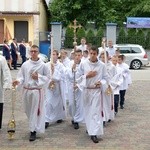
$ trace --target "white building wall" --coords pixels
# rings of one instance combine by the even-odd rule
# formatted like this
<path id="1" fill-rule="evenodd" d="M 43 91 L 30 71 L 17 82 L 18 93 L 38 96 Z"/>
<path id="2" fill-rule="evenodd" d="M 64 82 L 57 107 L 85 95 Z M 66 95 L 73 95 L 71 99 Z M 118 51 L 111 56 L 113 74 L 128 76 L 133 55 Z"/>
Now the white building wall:
<path id="1" fill-rule="evenodd" d="M 39 11 L 39 6 L 40 0 L 0 0 L 0 11 L 7 11 L 11 12 L 9 11 L 16 12 L 35 12 Z"/>

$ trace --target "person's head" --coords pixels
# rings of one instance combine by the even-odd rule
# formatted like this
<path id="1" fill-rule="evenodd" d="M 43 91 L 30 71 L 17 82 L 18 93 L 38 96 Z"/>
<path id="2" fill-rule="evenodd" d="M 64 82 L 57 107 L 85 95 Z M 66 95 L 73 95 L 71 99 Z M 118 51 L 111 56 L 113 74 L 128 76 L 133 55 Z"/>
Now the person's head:
<path id="1" fill-rule="evenodd" d="M 86 43 L 86 39 L 87 38 L 83 37 L 81 39 L 81 45 L 85 45 Z"/>
<path id="2" fill-rule="evenodd" d="M 4 44 L 8 44 L 8 41 L 6 40 L 4 40 Z"/>
<path id="3" fill-rule="evenodd" d="M 92 46 L 92 44 L 90 43 L 85 44 L 87 45 L 86 48 L 88 52 L 89 50 Z"/>
<path id="4" fill-rule="evenodd" d="M 101 43 L 101 47 L 104 48 L 104 44 L 106 47 L 107 39 L 104 37 L 103 37 Z"/>
<path id="5" fill-rule="evenodd" d="M 109 40 L 108 43 L 108 47 L 111 48 L 113 47 L 113 43 L 112 40 Z"/>
<path id="6" fill-rule="evenodd" d="M 82 56 L 82 50 L 77 50 L 75 51 L 75 55 L 74 59 L 75 63 L 78 63 L 76 64 L 80 63 Z"/>
<path id="7" fill-rule="evenodd" d="M 88 51 L 86 50 L 84 51 L 83 52 L 83 57 L 87 58 L 88 56 Z"/>
<path id="8" fill-rule="evenodd" d="M 17 43 L 17 39 L 15 38 L 13 38 L 13 42 L 16 43 Z"/>
<path id="9" fill-rule="evenodd" d="M 66 50 L 62 49 L 61 52 L 61 59 L 64 60 L 67 56 L 68 54 Z"/>
<path id="10" fill-rule="evenodd" d="M 37 45 L 32 45 L 31 49 L 30 50 L 31 59 L 34 61 L 37 61 L 38 60 L 39 48 Z"/>
<path id="11" fill-rule="evenodd" d="M 25 43 L 25 39 L 22 39 L 22 43 Z"/>
<path id="12" fill-rule="evenodd" d="M 101 53 L 100 57 L 101 61 L 105 63 L 105 52 L 104 51 L 102 52 Z M 108 61 L 109 55 L 107 51 L 106 52 L 106 61 Z"/>
<path id="13" fill-rule="evenodd" d="M 89 51 L 90 61 L 94 62 L 97 61 L 98 51 L 97 47 L 96 46 L 92 46 Z"/>
<path id="14" fill-rule="evenodd" d="M 118 64 L 122 64 L 124 60 L 125 56 L 124 58 L 124 55 L 119 55 L 118 58 Z"/>
<path id="15" fill-rule="evenodd" d="M 111 58 L 112 64 L 114 64 L 116 66 L 118 62 L 118 56 L 114 56 Z"/>
<path id="16" fill-rule="evenodd" d="M 74 50 L 75 49 L 73 49 L 70 54 L 70 60 L 74 60 L 75 55 Z"/>
<path id="17" fill-rule="evenodd" d="M 32 41 L 30 41 L 28 42 L 29 46 L 32 46 Z"/>
<path id="18" fill-rule="evenodd" d="M 120 55 L 120 51 L 118 47 L 115 52 L 115 55 L 118 56 Z"/>
<path id="19" fill-rule="evenodd" d="M 55 64 L 58 58 L 59 54 L 59 53 L 55 48 L 53 51 L 53 61 Z"/>

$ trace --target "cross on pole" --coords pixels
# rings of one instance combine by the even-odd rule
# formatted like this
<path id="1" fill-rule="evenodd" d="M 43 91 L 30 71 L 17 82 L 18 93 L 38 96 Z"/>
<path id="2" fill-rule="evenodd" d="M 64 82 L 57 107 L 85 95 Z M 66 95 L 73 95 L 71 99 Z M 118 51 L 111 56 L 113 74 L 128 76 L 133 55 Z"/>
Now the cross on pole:
<path id="1" fill-rule="evenodd" d="M 74 46 L 77 45 L 76 39 L 77 40 L 76 34 L 76 30 L 77 28 L 81 28 L 83 26 L 79 25 L 81 24 L 77 25 L 77 21 L 76 18 L 73 22 L 74 24 L 73 25 L 69 25 L 69 28 L 73 28 L 74 30 L 74 39 L 73 37 L 74 41 L 73 44 Z"/>

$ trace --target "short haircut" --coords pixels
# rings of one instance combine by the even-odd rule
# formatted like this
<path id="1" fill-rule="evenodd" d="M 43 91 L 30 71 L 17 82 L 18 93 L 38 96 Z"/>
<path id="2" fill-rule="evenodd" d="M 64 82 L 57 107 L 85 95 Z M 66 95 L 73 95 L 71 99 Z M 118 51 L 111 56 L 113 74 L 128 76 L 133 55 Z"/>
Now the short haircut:
<path id="1" fill-rule="evenodd" d="M 81 40 L 83 39 L 86 40 L 86 38 L 84 37 L 82 37 Z"/>
<path id="2" fill-rule="evenodd" d="M 59 55 L 59 54 L 58 50 L 54 49 L 53 52 L 55 52 L 58 57 Z"/>
<path id="3" fill-rule="evenodd" d="M 125 56 L 123 55 L 119 55 L 118 58 L 121 58 L 119 59 L 124 60 Z"/>
<path id="4" fill-rule="evenodd" d="M 103 50 L 100 55 L 100 57 L 106 53 L 104 51 Z M 109 56 L 109 54 L 107 50 L 106 52 L 107 59 Z"/>
<path id="5" fill-rule="evenodd" d="M 118 48 L 117 47 L 116 52 L 120 52 L 120 49 Z"/>
<path id="6" fill-rule="evenodd" d="M 78 49 L 74 52 L 77 53 L 82 53 L 82 50 Z"/>
<path id="7" fill-rule="evenodd" d="M 67 56 L 68 52 L 64 49 L 61 49 L 61 53 L 65 53 Z"/>
<path id="8" fill-rule="evenodd" d="M 118 56 L 114 55 L 113 55 L 112 58 L 116 58 L 117 60 Z"/>
<path id="9" fill-rule="evenodd" d="M 5 43 L 9 42 L 5 39 L 4 42 Z"/>
<path id="10" fill-rule="evenodd" d="M 84 50 L 86 51 L 83 51 L 83 53 L 88 54 L 88 50 Z"/>
<path id="11" fill-rule="evenodd" d="M 40 48 L 36 45 L 32 45 L 31 48 L 35 48 L 39 49 Z"/>
<path id="12" fill-rule="evenodd" d="M 98 54 L 99 53 L 98 48 L 95 46 L 91 46 L 90 50 L 98 52 L 96 53 Z"/>

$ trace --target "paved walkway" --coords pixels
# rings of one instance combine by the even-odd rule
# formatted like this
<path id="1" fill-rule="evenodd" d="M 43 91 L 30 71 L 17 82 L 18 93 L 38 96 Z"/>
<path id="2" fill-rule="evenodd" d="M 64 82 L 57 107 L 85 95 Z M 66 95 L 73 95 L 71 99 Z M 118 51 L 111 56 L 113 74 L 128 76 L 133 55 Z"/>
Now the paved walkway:
<path id="1" fill-rule="evenodd" d="M 64 150 L 76 149 L 81 150 L 79 149 L 88 150 L 94 149 L 105 150 L 150 150 L 150 127 L 149 129 L 150 121 L 150 91 L 149 93 L 150 87 L 150 81 L 133 81 L 133 83 L 130 87 L 126 94 L 125 109 L 119 109 L 119 112 L 116 117 L 115 121 L 108 123 L 104 129 L 104 133 L 103 140 L 98 143 L 99 144 L 94 144 L 90 139 L 86 133 L 84 125 L 81 125 L 80 130 L 74 130 L 71 124 L 69 118 L 61 124 L 53 124 L 47 129 L 45 134 L 38 134 L 38 139 L 32 143 L 28 141 L 29 136 L 28 129 L 28 124 L 27 119 L 23 111 L 22 102 L 20 97 L 21 97 L 20 93 L 17 93 L 16 105 L 15 110 L 16 127 L 16 131 L 14 140 L 8 140 L 7 129 L 7 124 L 11 114 L 11 99 L 10 101 L 11 92 L 6 90 L 5 95 L 6 101 L 5 99 L 3 127 L 0 131 L 0 149 L 4 150 L 9 149 L 15 149 L 15 150 L 19 149 L 24 150 L 24 149 L 41 150 L 51 150 L 66 149 Z M 12 71 L 13 76 L 15 76 L 16 72 Z"/>

